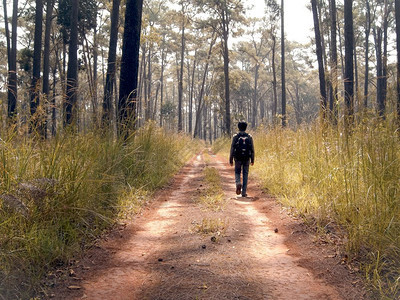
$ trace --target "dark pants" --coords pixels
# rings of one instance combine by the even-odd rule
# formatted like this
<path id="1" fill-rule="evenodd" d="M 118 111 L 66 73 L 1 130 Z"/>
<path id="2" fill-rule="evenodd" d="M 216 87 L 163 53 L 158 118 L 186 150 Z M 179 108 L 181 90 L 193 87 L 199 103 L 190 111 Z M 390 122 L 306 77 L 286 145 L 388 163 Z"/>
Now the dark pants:
<path id="1" fill-rule="evenodd" d="M 247 185 L 249 169 L 250 164 L 250 160 L 244 161 L 235 160 L 235 181 L 236 185 L 241 184 L 241 173 L 243 172 L 242 194 L 242 195 L 246 195 Z"/>

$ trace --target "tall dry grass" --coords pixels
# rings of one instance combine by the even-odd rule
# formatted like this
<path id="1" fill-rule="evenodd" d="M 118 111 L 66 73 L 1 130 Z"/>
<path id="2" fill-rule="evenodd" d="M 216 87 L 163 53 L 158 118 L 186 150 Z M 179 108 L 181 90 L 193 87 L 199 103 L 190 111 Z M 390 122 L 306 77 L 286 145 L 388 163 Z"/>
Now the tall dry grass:
<path id="1" fill-rule="evenodd" d="M 322 228 L 331 222 L 338 224 L 346 231 L 346 247 L 348 252 L 363 259 L 363 267 L 366 277 L 379 293 L 382 298 L 398 296 L 400 276 L 400 148 L 398 128 L 392 118 L 384 120 L 364 119 L 348 133 L 342 128 L 329 128 L 322 132 L 318 126 L 305 127 L 296 131 L 279 129 L 271 130 L 261 130 L 254 134 L 256 153 L 255 171 L 265 188 L 278 197 L 287 206 L 293 207 L 299 214 L 314 218 Z"/>
<path id="2" fill-rule="evenodd" d="M 107 228 L 123 215 L 137 211 L 148 198 L 149 193 L 166 183 L 195 150 L 197 145 L 186 136 L 164 132 L 153 124 L 149 124 L 137 132 L 135 136 L 126 142 L 112 139 L 95 133 L 68 135 L 60 136 L 52 140 L 42 141 L 26 138 L 1 136 L 0 144 L 0 298 L 28 298 L 36 293 L 41 287 L 41 281 L 46 272 L 55 266 L 67 263 L 70 258 L 86 247 Z"/>

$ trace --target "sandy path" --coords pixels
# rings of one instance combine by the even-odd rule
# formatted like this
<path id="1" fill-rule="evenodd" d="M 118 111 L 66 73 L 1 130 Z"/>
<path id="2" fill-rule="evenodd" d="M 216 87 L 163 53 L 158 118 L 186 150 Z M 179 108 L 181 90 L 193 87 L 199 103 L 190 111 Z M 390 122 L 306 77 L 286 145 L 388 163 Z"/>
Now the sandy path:
<path id="1" fill-rule="evenodd" d="M 254 184 L 249 187 L 249 198 L 236 197 L 234 193 L 234 171 L 220 158 L 212 155 L 208 164 L 218 170 L 222 180 L 225 196 L 228 200 L 223 211 L 215 212 L 200 206 L 195 200 L 203 186 L 202 173 L 205 163 L 203 156 L 199 155 L 177 175 L 172 186 L 162 192 L 147 211 L 124 230 L 114 234 L 89 258 L 81 262 L 88 267 L 82 269 L 78 275 L 82 277 L 81 290 L 69 292 L 68 296 L 62 294 L 59 298 L 92 299 L 260 299 L 361 299 L 358 291 L 350 291 L 353 295 L 343 295 L 350 292 L 327 284 L 323 278 L 310 270 L 300 266 L 299 260 L 303 255 L 292 255 L 286 243 L 287 235 L 275 232 L 276 225 L 282 227 L 282 217 L 274 215 L 271 219 L 262 208 L 267 198 Z M 194 232 L 195 227 L 205 219 L 226 223 L 226 230 L 222 235 L 208 234 L 201 234 Z M 218 240 L 212 241 L 211 236 L 215 236 Z"/>

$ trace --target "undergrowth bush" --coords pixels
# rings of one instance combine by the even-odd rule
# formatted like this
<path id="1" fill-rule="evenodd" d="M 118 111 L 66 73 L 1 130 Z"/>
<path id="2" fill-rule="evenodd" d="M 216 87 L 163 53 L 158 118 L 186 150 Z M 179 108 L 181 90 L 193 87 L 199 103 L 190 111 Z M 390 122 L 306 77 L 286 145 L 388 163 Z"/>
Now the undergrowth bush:
<path id="1" fill-rule="evenodd" d="M 393 121 L 389 119 L 385 121 L 373 120 L 364 120 L 347 133 L 341 128 L 329 128 L 322 132 L 318 126 L 305 127 L 295 131 L 287 129 L 276 129 L 268 131 L 260 131 L 254 134 L 256 157 L 255 172 L 270 193 L 278 196 L 284 204 L 295 208 L 299 214 L 312 217 L 323 227 L 332 221 L 344 228 L 347 235 L 347 249 L 351 255 L 364 258 L 363 265 L 367 278 L 380 293 L 381 297 L 391 298 L 399 293 L 400 269 L 400 152 L 399 133 Z"/>
<path id="2" fill-rule="evenodd" d="M 4 135 L 0 142 L 0 298 L 28 298 L 36 293 L 40 287 L 41 280 L 48 270 L 55 266 L 64 264 L 74 255 L 83 249 L 118 219 L 131 211 L 136 212 L 145 201 L 150 193 L 167 182 L 171 177 L 194 152 L 197 145 L 186 136 L 164 132 L 153 124 L 149 124 L 137 132 L 135 136 L 126 142 L 117 140 L 94 133 L 66 135 L 45 141 L 16 137 L 7 139 Z"/>

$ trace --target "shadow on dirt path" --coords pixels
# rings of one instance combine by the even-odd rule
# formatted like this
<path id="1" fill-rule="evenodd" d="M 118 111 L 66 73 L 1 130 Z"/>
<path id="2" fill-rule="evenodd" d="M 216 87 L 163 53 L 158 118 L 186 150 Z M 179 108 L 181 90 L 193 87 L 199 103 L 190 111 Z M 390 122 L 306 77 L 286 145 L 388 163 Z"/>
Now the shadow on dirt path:
<path id="1" fill-rule="evenodd" d="M 182 169 L 171 185 L 159 193 L 157 197 L 144 213 L 122 230 L 117 230 L 105 241 L 80 262 L 75 274 L 81 280 L 78 291 L 70 291 L 65 288 L 54 298 L 68 299 L 235 299 L 367 299 L 364 292 L 358 283 L 358 277 L 343 266 L 338 265 L 338 259 L 328 254 L 335 250 L 326 247 L 322 249 L 314 243 L 310 234 L 303 230 L 300 223 L 295 221 L 282 211 L 279 206 L 253 183 L 249 187 L 250 197 L 244 198 L 235 196 L 233 169 L 220 157 L 208 154 L 206 161 L 203 155 L 198 155 Z M 216 168 L 220 175 L 226 202 L 223 210 L 213 211 L 200 205 L 197 200 L 204 184 L 203 177 L 203 170 L 206 165 Z M 224 225 L 222 231 L 207 233 L 199 233 L 195 231 L 205 220 Z"/>

